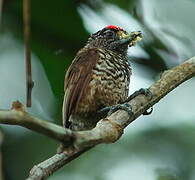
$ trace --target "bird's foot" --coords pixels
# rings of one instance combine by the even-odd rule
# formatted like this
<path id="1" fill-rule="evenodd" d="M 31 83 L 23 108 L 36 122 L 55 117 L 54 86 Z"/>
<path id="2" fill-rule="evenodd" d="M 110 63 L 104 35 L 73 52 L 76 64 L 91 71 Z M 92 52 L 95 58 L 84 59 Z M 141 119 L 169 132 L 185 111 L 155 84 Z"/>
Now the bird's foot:
<path id="1" fill-rule="evenodd" d="M 108 107 L 106 107 L 100 110 L 99 112 L 103 113 L 107 113 L 108 116 L 110 116 L 110 115 L 118 110 L 123 110 L 127 112 L 129 116 L 132 116 L 133 114 L 131 105 L 127 104 L 129 103 L 125 103 L 123 104 L 119 104 Z"/>
<path id="2" fill-rule="evenodd" d="M 147 89 L 142 88 L 136 91 L 125 100 L 125 102 L 128 102 L 135 98 L 137 96 L 141 94 L 145 95 L 146 96 L 150 98 L 148 99 L 152 99 L 153 97 L 153 95 L 152 93 L 149 89 L 145 88 Z"/>
<path id="3" fill-rule="evenodd" d="M 114 112 L 120 109 L 125 110 L 127 113 L 128 111 L 129 116 L 132 116 L 133 115 L 132 108 L 127 102 L 131 101 L 133 99 L 137 96 L 141 94 L 145 95 L 146 96 L 150 99 L 154 98 L 153 97 L 153 96 L 152 92 L 148 89 L 141 88 L 140 90 L 136 91 L 131 95 L 124 101 L 123 100 L 123 104 L 119 104 L 112 106 L 103 108 L 97 113 L 102 113 L 106 114 L 107 112 L 107 115 L 111 115 Z M 153 109 L 152 107 L 150 111 L 146 111 L 142 114 L 144 115 L 148 115 L 152 113 Z"/>
<path id="4" fill-rule="evenodd" d="M 125 102 L 128 102 L 135 98 L 137 96 L 141 94 L 145 95 L 146 96 L 150 99 L 154 98 L 153 97 L 153 94 L 152 93 L 149 89 L 145 88 L 147 89 L 142 88 L 140 89 L 137 91 L 136 91 L 125 100 Z M 149 115 L 153 112 L 153 108 L 150 109 L 152 110 L 148 111 L 147 110 L 142 114 L 145 115 Z"/>
<path id="5" fill-rule="evenodd" d="M 129 103 L 126 103 L 122 104 L 118 104 L 110 107 L 110 109 L 108 113 L 108 115 L 110 115 L 118 110 L 123 110 L 127 112 L 129 116 L 132 116 L 133 114 L 131 105 L 127 104 Z"/>

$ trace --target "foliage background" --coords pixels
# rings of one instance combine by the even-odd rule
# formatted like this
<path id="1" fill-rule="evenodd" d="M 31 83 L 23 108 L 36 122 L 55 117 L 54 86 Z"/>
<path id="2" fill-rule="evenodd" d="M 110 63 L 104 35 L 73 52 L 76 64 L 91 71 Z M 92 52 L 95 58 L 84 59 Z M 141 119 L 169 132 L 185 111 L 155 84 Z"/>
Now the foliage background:
<path id="1" fill-rule="evenodd" d="M 33 107 L 27 110 L 35 115 L 61 125 L 61 109 L 63 98 L 63 85 L 65 72 L 77 52 L 85 43 L 90 34 L 110 24 L 118 25 L 129 31 L 142 30 L 144 37 L 143 42 L 129 50 L 129 58 L 132 64 L 133 72 L 130 88 L 130 93 L 142 87 L 147 87 L 158 78 L 162 71 L 172 67 L 195 55 L 195 34 L 195 22 L 194 18 L 195 0 L 174 0 L 170 1 L 150 0 L 76 0 L 59 0 L 54 2 L 50 0 L 32 0 L 31 5 L 31 39 L 33 70 L 33 77 L 35 84 L 33 91 Z M 150 116 L 143 116 L 131 124 L 126 130 L 123 137 L 116 143 L 111 145 L 100 145 L 69 164 L 48 179 L 55 180 L 67 179 L 102 180 L 132 179 L 147 180 L 195 180 L 195 145 L 194 141 L 195 135 L 195 98 L 194 94 L 195 82 L 193 78 L 172 92 L 154 107 L 154 113 Z M 25 76 L 23 48 L 22 0 L 4 0 L 0 29 L 0 109 L 9 108 L 11 102 L 18 99 L 25 104 Z M 0 125 L 3 136 L 2 152 L 3 160 L 3 172 L 6 180 L 24 180 L 32 166 L 46 159 L 56 152 L 57 143 L 48 138 L 19 127 Z"/>

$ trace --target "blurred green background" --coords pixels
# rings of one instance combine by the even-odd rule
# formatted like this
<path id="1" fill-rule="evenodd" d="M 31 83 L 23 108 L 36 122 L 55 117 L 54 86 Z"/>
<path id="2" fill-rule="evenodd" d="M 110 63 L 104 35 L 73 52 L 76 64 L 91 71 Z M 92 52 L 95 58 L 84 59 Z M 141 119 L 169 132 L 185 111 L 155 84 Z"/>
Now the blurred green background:
<path id="1" fill-rule="evenodd" d="M 112 24 L 120 26 L 129 31 L 141 30 L 144 36 L 143 41 L 136 46 L 129 49 L 128 53 L 133 69 L 133 76 L 131 80 L 130 93 L 142 87 L 147 87 L 159 78 L 159 74 L 164 70 L 172 67 L 195 55 L 195 21 L 194 17 L 195 7 L 195 0 L 146 0 L 60 0 L 56 1 L 48 0 L 31 0 L 31 40 L 34 87 L 33 92 L 33 106 L 27 110 L 37 116 L 61 125 L 61 109 L 63 98 L 64 73 L 78 50 L 83 47 L 90 34 L 97 31 L 107 25 Z M 83 155 L 52 175 L 49 179 L 54 180 L 70 179 L 75 180 L 127 180 L 131 179 L 146 180 L 195 180 L 195 174 L 195 92 L 195 78 L 183 84 L 168 95 L 155 106 L 152 115 L 140 117 L 127 128 L 122 138 L 117 142 L 111 145 L 100 145 Z M 8 109 L 13 101 L 18 100 L 25 104 L 25 74 L 23 32 L 22 11 L 22 0 L 0 0 L 3 7 L 1 12 L 0 37 L 0 109 Z M 36 164 L 52 156 L 56 151 L 57 143 L 48 138 L 20 127 L 1 125 L 1 132 L 3 133 L 2 158 L 3 173 L 6 180 L 21 180 L 27 177 L 30 169 Z"/>

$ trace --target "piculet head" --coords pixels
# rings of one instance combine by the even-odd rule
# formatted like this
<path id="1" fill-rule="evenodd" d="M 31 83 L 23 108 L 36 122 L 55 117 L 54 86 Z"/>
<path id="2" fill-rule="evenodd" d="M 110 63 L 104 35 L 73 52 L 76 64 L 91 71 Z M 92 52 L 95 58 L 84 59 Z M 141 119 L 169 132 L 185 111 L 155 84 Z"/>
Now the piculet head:
<path id="1" fill-rule="evenodd" d="M 88 48 L 94 47 L 99 48 L 101 48 L 117 52 L 121 54 L 126 54 L 127 52 L 128 46 L 132 46 L 135 45 L 136 41 L 137 41 L 141 40 L 142 36 L 141 32 L 140 31 L 134 32 L 129 33 L 123 29 L 117 26 L 111 25 L 109 25 L 93 34 L 89 37 L 88 41 L 85 47 Z"/>

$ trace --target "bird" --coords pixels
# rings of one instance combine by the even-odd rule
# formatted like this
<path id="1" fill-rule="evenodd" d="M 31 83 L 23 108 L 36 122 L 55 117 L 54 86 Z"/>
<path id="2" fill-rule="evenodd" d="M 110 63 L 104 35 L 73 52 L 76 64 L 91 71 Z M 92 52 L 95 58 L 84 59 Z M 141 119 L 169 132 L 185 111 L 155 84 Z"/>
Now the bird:
<path id="1" fill-rule="evenodd" d="M 142 37 L 141 31 L 137 31 L 129 33 L 119 26 L 109 25 L 92 34 L 83 48 L 78 51 L 74 59 L 68 69 L 65 75 L 64 86 L 64 98 L 62 111 L 63 121 L 63 126 L 74 131 L 78 131 L 89 130 L 95 127 L 97 123 L 105 114 L 99 113 L 102 108 L 109 107 L 122 103 L 128 98 L 130 80 L 132 73 L 131 67 L 127 55 L 127 51 L 129 47 L 134 46 Z"/>

